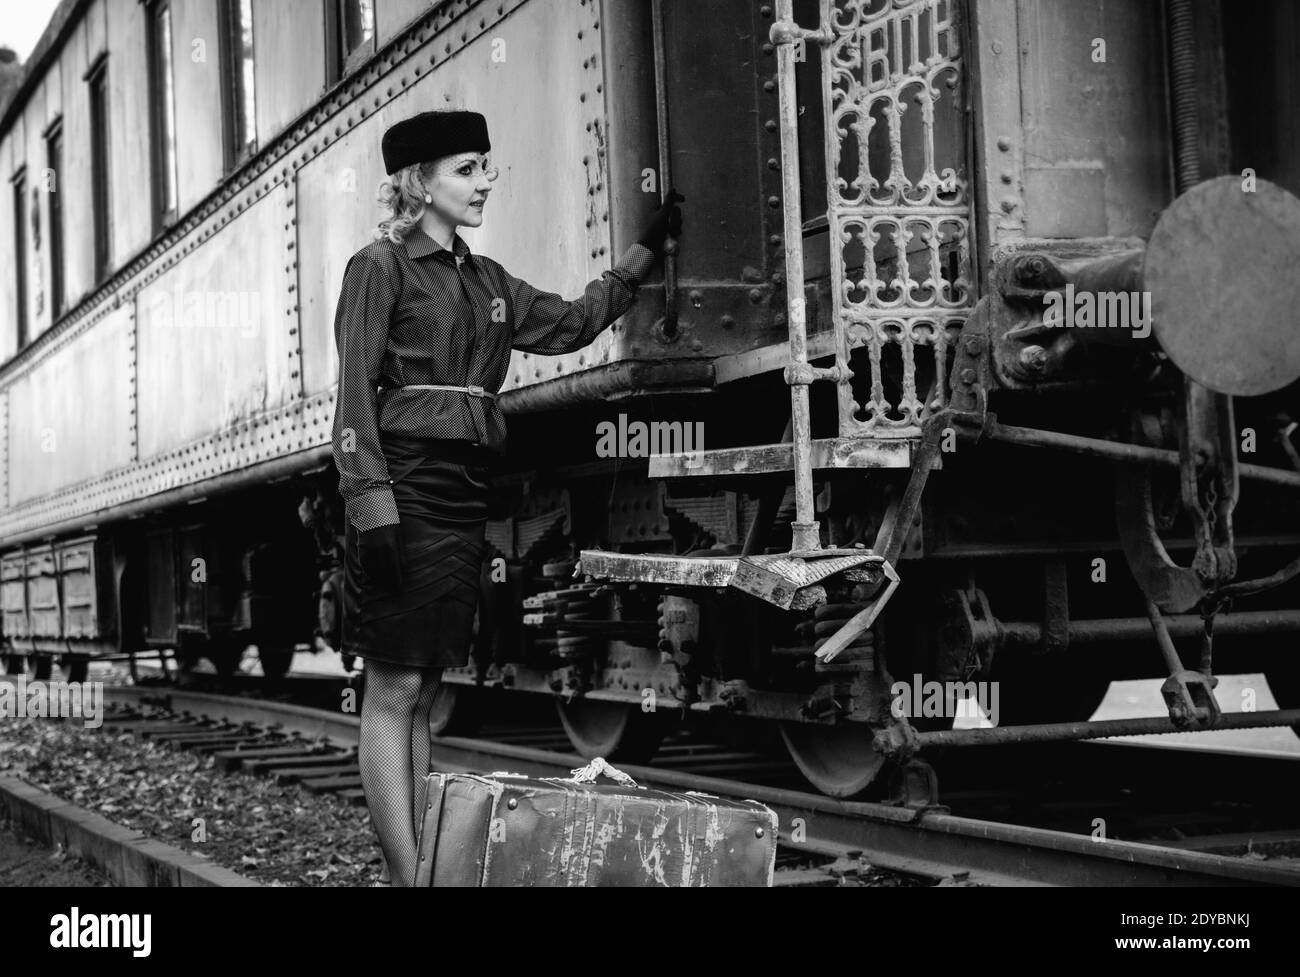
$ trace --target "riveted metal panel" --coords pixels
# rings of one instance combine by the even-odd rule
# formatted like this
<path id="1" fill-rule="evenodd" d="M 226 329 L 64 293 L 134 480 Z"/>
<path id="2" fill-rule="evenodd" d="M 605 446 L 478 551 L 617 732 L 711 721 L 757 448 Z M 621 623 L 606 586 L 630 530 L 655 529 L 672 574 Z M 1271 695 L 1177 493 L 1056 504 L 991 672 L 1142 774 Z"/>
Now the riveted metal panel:
<path id="1" fill-rule="evenodd" d="M 1024 134 L 1026 234 L 1032 237 L 1148 236 L 1170 195 L 1161 16 L 1159 4 L 1081 4 L 1063 0 L 1020 0 L 1017 14 L 1021 53 L 1021 124 Z"/>
<path id="2" fill-rule="evenodd" d="M 406 27 L 415 19 L 436 5 L 437 0 L 375 0 L 375 25 L 379 47 L 385 44 Z"/>
<path id="3" fill-rule="evenodd" d="M 107 67 L 109 94 L 108 128 L 111 157 L 109 168 L 112 211 L 112 265 L 118 265 L 144 246 L 153 237 L 153 218 L 150 191 L 151 167 L 149 110 L 147 78 L 145 5 L 138 3 L 115 3 L 107 4 L 108 43 L 110 54 Z"/>
<path id="4" fill-rule="evenodd" d="M 334 335 L 334 317 L 344 272 L 350 256 L 370 242 L 380 214 L 374 191 L 385 176 L 378 149 L 384 128 L 410 113 L 410 103 L 402 100 L 385 107 L 336 140 L 298 171 L 296 192 L 303 205 L 298 208 L 298 254 L 284 256 L 281 266 L 290 268 L 299 284 L 302 308 L 302 350 L 304 389 L 310 394 L 332 391 L 337 381 L 337 354 Z"/>
<path id="5" fill-rule="evenodd" d="M 284 256 L 290 253 L 286 227 L 290 196 L 282 185 L 248 208 L 235 220 L 140 292 L 136 300 L 139 343 L 139 446 L 142 459 L 169 451 L 198 437 L 229 428 L 234 422 L 288 404 L 298 379 L 297 349 L 286 323 Z"/>
<path id="6" fill-rule="evenodd" d="M 20 504 L 128 463 L 131 459 L 129 399 L 131 312 L 127 307 L 110 313 L 78 343 L 65 345 L 8 388 L 10 503 Z"/>
<path id="7" fill-rule="evenodd" d="M 979 256 L 977 273 L 982 280 L 988 266 L 990 250 L 999 244 L 1024 237 L 1023 162 L 1023 136 L 1021 129 L 1020 54 L 1018 45 L 1017 0 L 970 0 L 973 73 L 972 99 L 976 108 L 973 115 L 977 175 L 981 192 L 974 196 L 983 235 L 978 236 Z"/>
<path id="8" fill-rule="evenodd" d="M 236 471 L 257 463 L 288 455 L 307 447 L 328 443 L 333 412 L 333 392 L 243 420 L 224 432 L 194 441 L 129 467 L 122 468 L 72 487 L 41 496 L 0 515 L 0 538 L 73 518 Z"/>
<path id="9" fill-rule="evenodd" d="M 275 0 L 253 3 L 253 27 L 256 131 L 259 145 L 267 144 L 292 121 L 319 99 L 325 87 L 325 67 L 324 5 L 318 0 Z"/>
<path id="10" fill-rule="evenodd" d="M 221 77 L 221 44 L 217 3 L 175 3 L 171 6 L 176 119 L 178 211 L 183 214 L 214 189 L 223 175 Z"/>
<path id="11" fill-rule="evenodd" d="M 338 134 L 299 173 L 302 253 L 299 271 L 303 296 L 305 389 L 312 394 L 332 387 L 338 375 L 332 321 L 347 258 L 370 241 L 380 214 L 372 191 L 385 176 L 378 147 L 385 127 L 420 110 L 468 107 L 487 116 L 493 157 L 500 170 L 482 228 L 460 230 L 473 251 L 495 258 L 510 272 L 542 289 L 573 297 L 610 265 L 607 193 L 602 153 L 604 144 L 603 93 L 596 91 L 600 76 L 591 62 L 600 51 L 586 5 L 552 0 L 532 0 L 499 23 L 473 15 L 414 50 L 415 65 L 439 61 L 423 78 L 406 77 L 383 91 L 384 96 L 408 81 L 406 93 L 363 119 L 351 112 L 345 127 L 327 127 Z M 607 334 L 581 354 L 585 366 L 606 362 L 613 337 Z M 548 379 L 568 370 L 560 358 L 529 357 L 533 361 L 551 362 L 536 379 Z M 516 359 L 504 387 L 508 390 L 525 371 Z M 494 41 L 505 60 L 493 60 Z M 467 40 L 457 49 L 462 30 Z"/>

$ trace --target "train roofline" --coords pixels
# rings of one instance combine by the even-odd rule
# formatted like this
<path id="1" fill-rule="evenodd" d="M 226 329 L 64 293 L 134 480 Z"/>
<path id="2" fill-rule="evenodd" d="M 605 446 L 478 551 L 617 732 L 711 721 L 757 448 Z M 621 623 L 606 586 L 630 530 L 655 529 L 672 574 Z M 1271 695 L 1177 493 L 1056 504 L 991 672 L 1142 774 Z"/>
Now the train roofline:
<path id="1" fill-rule="evenodd" d="M 32 93 L 39 85 L 52 61 L 56 59 L 64 43 L 83 18 L 86 11 L 95 0 L 63 0 L 54 12 L 23 67 L 23 78 L 6 103 L 0 106 L 0 141 L 6 136 L 17 118 L 25 108 Z"/>

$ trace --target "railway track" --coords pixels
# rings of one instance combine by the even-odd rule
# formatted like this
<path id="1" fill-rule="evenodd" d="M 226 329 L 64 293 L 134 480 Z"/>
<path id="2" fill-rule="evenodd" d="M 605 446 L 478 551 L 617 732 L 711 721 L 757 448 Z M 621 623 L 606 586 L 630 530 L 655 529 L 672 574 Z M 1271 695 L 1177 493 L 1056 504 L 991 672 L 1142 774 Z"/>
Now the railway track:
<path id="1" fill-rule="evenodd" d="M 797 789 L 794 766 L 763 754 L 712 743 L 685 741 L 665 743 L 653 765 L 619 764 L 639 782 L 650 786 L 759 800 L 778 812 L 783 861 L 824 862 L 815 870 L 786 873 L 792 885 L 824 877 L 828 883 L 879 868 L 923 881 L 985 885 L 1300 885 L 1300 863 L 1244 857 L 1230 853 L 1260 838 L 1284 851 L 1300 834 L 1292 828 L 1242 832 L 1227 818 L 1213 833 L 1153 844 L 970 815 L 964 812 L 1025 810 L 1025 799 L 1003 786 L 957 789 L 943 800 L 961 808 L 962 814 L 940 806 L 905 807 L 837 800 Z M 105 701 L 114 707 L 104 725 L 168 741 L 177 746 L 214 755 L 216 766 L 298 783 L 311 792 L 332 792 L 356 804 L 365 802 L 356 762 L 357 716 L 305 706 L 174 689 L 106 688 Z M 468 772 L 510 771 L 535 776 L 564 776 L 583 761 L 570 751 L 559 726 L 537 725 L 483 730 L 482 737 L 443 736 L 436 741 L 432 759 L 435 769 Z M 1141 753 L 1169 753 L 1129 748 L 1102 756 L 1107 747 L 1075 743 L 1076 750 L 1090 750 L 1113 777 L 1117 760 L 1135 761 Z M 1115 819 L 1115 799 L 1101 796 L 1072 805 Z M 1260 765 L 1251 777 L 1282 785 L 1295 769 L 1282 760 L 1268 775 Z M 1071 823 L 1047 797 L 1045 822 Z"/>

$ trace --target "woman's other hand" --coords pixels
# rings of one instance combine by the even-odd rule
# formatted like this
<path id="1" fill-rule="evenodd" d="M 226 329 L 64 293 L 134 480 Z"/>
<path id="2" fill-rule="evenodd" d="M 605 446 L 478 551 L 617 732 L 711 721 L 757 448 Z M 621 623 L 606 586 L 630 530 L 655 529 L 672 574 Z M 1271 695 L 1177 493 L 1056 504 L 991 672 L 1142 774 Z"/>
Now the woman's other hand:
<path id="1" fill-rule="evenodd" d="M 360 532 L 358 536 L 358 551 L 362 572 L 384 590 L 396 592 L 401 590 L 403 577 L 399 524 L 389 524 Z"/>
<path id="2" fill-rule="evenodd" d="M 663 254 L 665 238 L 670 235 L 675 238 L 680 236 L 682 228 L 682 218 L 681 211 L 677 204 L 685 201 L 685 197 L 678 193 L 675 188 L 669 188 L 660 207 L 651 216 L 638 242 L 659 256 Z"/>

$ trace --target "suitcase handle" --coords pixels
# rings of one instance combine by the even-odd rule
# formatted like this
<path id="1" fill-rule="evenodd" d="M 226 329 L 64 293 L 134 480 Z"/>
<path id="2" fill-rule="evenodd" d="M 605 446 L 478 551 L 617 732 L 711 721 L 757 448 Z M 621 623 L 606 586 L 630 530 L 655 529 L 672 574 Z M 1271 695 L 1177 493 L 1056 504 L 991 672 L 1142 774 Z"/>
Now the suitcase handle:
<path id="1" fill-rule="evenodd" d="M 585 766 L 571 770 L 572 776 L 566 780 L 576 783 L 593 783 L 598 775 L 603 775 L 625 786 L 635 787 L 639 786 L 632 777 L 609 764 L 603 757 L 597 757 Z"/>

